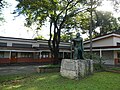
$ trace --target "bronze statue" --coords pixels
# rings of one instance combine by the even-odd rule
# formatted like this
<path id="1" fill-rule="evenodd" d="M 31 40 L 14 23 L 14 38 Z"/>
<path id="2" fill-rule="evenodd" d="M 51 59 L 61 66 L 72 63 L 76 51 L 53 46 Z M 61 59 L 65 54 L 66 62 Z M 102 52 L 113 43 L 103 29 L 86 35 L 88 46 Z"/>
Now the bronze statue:
<path id="1" fill-rule="evenodd" d="M 76 36 L 77 37 L 72 40 L 74 43 L 74 54 L 73 59 L 77 60 L 78 59 L 84 59 L 83 54 L 84 49 L 83 46 L 83 38 L 80 37 L 80 33 L 77 33 Z"/>

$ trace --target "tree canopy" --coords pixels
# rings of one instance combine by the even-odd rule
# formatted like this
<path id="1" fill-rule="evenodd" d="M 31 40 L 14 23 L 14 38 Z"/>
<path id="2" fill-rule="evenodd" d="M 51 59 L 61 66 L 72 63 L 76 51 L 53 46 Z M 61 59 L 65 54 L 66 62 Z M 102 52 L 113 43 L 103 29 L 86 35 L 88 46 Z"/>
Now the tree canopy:
<path id="1" fill-rule="evenodd" d="M 4 22 L 4 16 L 1 15 L 3 15 L 2 10 L 5 6 L 6 4 L 7 6 L 7 2 L 4 0 L 0 0 L 0 23 L 1 21 Z"/>
<path id="2" fill-rule="evenodd" d="M 40 35 L 36 37 L 35 36 L 34 40 L 47 40 L 42 36 Z"/>
<path id="3" fill-rule="evenodd" d="M 92 34 L 93 32 L 93 37 L 95 37 L 103 35 L 114 31 L 114 30 L 118 30 L 120 26 L 119 22 L 118 24 L 118 19 L 120 18 L 115 18 L 111 12 L 101 11 L 95 11 L 93 14 L 93 18 L 92 22 L 93 20 L 92 24 L 93 22 L 93 28 L 92 26 L 93 30 Z M 85 33 L 89 31 L 89 29 L 90 25 L 89 27 L 90 17 L 89 19 L 90 16 L 87 12 L 85 15 L 85 13 L 81 16 L 83 17 L 78 17 L 77 19 L 79 22 L 81 26 L 80 26 L 82 29 L 84 34 Z"/>
<path id="4" fill-rule="evenodd" d="M 17 10 L 16 11 L 19 15 L 21 14 L 25 15 L 26 19 L 26 23 L 25 25 L 29 27 L 34 24 L 38 26 L 38 27 L 35 28 L 40 28 L 44 25 L 46 21 L 49 21 L 49 25 L 50 37 L 48 41 L 48 44 L 51 51 L 53 57 L 58 57 L 59 49 L 60 38 L 62 31 L 64 31 L 72 29 L 78 29 L 82 30 L 82 33 L 87 33 L 85 32 L 90 30 L 91 23 L 90 25 L 90 21 L 91 22 L 92 24 L 92 32 L 97 35 L 98 33 L 97 34 L 95 30 L 98 26 L 100 28 L 100 32 L 101 36 L 103 33 L 109 32 L 106 30 L 110 28 L 110 30 L 116 29 L 118 24 L 116 23 L 116 19 L 109 13 L 100 12 L 96 12 L 96 7 L 100 4 L 102 0 L 90 0 L 89 1 L 88 3 L 88 0 L 15 0 L 19 2 L 17 6 Z M 92 11 L 92 19 L 89 18 L 91 17 L 90 14 Z M 90 1 L 92 1 L 92 3 L 90 3 Z M 92 20 L 92 23 L 91 21 L 89 20 Z"/>
<path id="5" fill-rule="evenodd" d="M 26 22 L 27 20 L 26 26 L 31 26 L 33 24 L 37 24 L 40 28 L 44 23 L 44 22 L 48 20 L 50 24 L 50 38 L 48 43 L 53 56 L 54 57 L 58 57 L 59 50 L 60 36 L 62 30 L 65 26 L 65 22 L 66 24 L 70 19 L 70 18 L 74 17 L 80 12 L 87 10 L 87 8 L 85 6 L 87 0 L 16 0 L 20 3 L 17 6 L 18 9 L 17 10 L 18 14 L 24 14 L 26 17 Z M 53 40 L 52 41 L 52 37 L 53 35 Z M 52 33 L 53 30 L 53 34 Z"/>

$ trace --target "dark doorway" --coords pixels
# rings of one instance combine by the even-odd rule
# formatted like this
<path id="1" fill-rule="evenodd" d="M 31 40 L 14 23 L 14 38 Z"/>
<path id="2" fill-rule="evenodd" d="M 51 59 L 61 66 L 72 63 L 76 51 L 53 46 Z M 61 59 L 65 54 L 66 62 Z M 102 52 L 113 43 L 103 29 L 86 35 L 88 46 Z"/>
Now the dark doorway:
<path id="1" fill-rule="evenodd" d="M 17 61 L 18 53 L 16 52 L 11 52 L 11 62 L 9 63 L 16 63 Z"/>

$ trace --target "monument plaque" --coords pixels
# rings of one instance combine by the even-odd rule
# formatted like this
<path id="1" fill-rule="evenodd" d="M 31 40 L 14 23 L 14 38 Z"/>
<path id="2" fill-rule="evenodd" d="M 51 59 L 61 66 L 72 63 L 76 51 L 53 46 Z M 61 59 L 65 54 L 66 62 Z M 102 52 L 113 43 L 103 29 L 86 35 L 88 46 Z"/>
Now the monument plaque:
<path id="1" fill-rule="evenodd" d="M 75 70 L 74 62 L 65 62 L 65 64 L 63 66 L 64 69 L 71 70 Z"/>

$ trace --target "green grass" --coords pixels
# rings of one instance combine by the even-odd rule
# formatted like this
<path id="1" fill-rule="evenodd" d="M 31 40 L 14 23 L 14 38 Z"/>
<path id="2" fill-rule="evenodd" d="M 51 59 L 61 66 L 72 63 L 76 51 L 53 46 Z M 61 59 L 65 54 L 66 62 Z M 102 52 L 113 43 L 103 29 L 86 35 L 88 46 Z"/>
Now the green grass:
<path id="1" fill-rule="evenodd" d="M 107 72 L 98 72 L 100 73 L 95 73 L 95 74 L 81 80 L 69 80 L 71 79 L 64 78 L 59 75 L 59 73 L 48 73 L 40 74 L 36 73 L 27 75 L 21 74 L 23 75 L 14 75 L 0 76 L 0 90 L 120 90 L 120 74 Z"/>
<path id="2" fill-rule="evenodd" d="M 120 71 L 120 67 L 112 67 L 114 68 L 110 68 L 110 70 Z"/>

